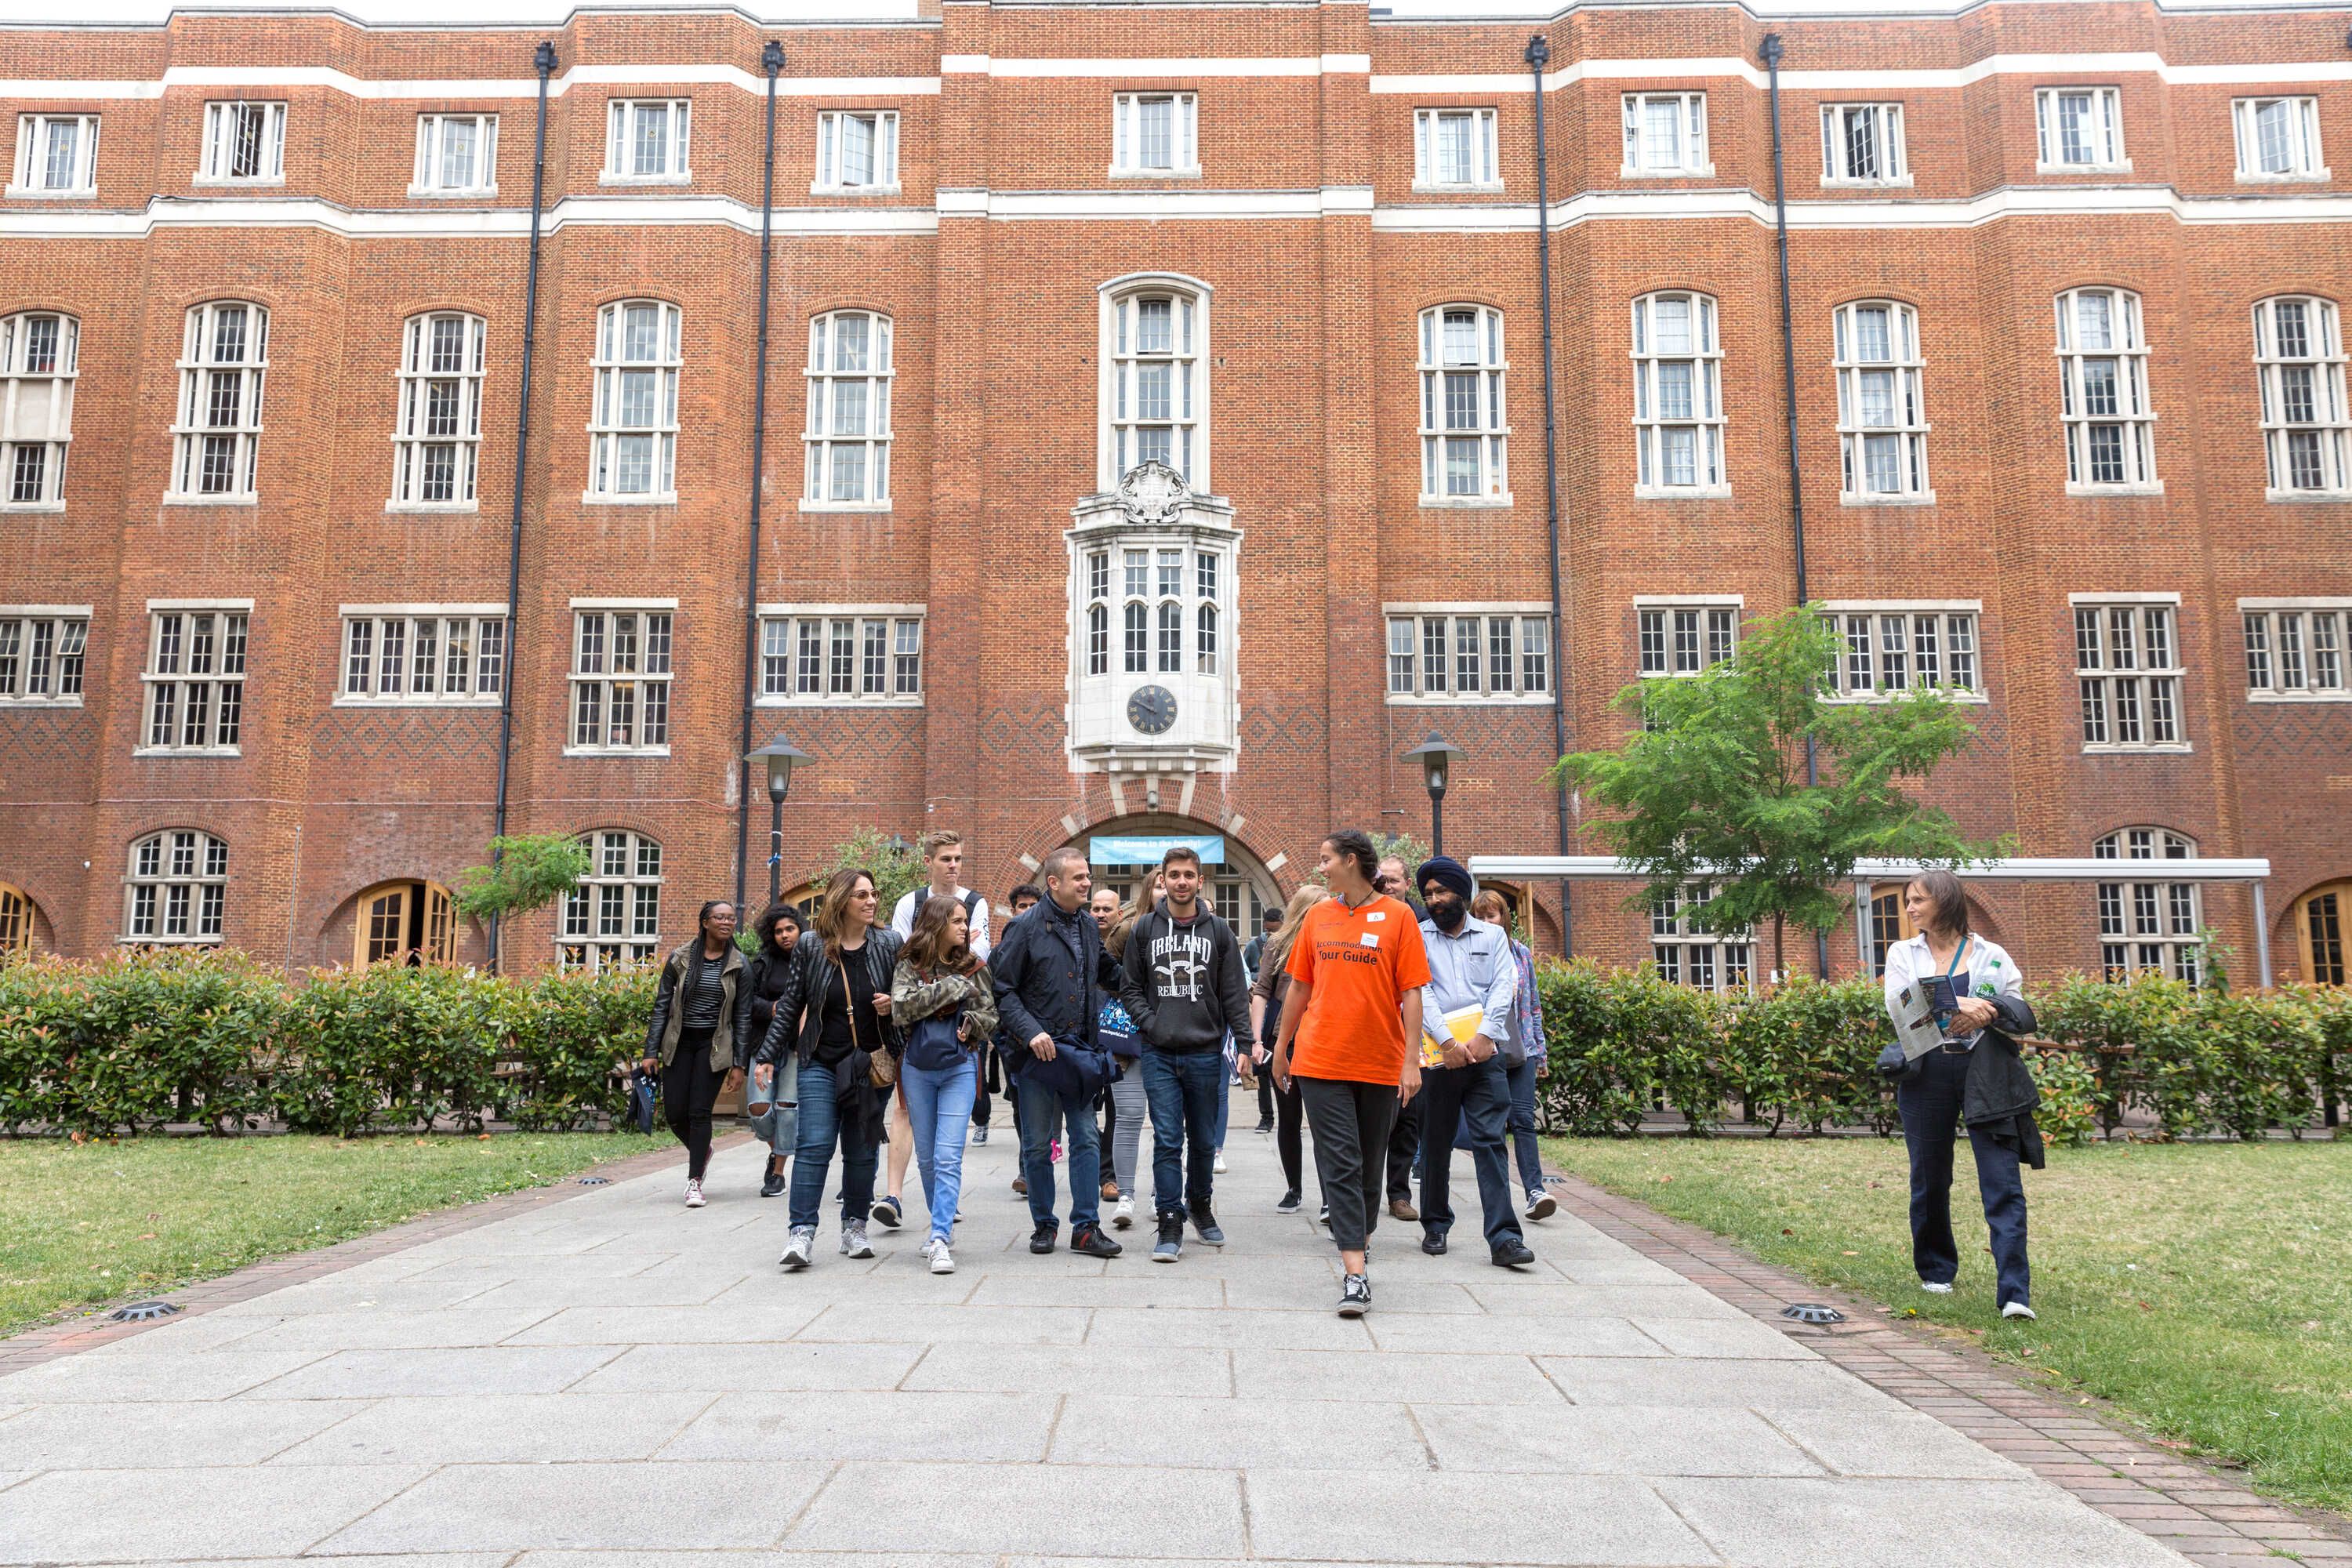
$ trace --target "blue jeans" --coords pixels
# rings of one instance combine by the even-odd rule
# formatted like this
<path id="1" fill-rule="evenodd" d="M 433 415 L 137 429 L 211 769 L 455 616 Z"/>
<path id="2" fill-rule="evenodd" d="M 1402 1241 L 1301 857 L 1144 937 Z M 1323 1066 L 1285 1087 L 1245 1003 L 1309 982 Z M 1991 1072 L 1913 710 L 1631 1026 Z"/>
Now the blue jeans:
<path id="1" fill-rule="evenodd" d="M 1209 1209 L 1226 1064 L 1221 1054 L 1213 1051 L 1179 1054 L 1148 1049 L 1141 1059 L 1143 1084 L 1150 1107 L 1154 1143 L 1154 1203 L 1157 1215 L 1182 1219 Z"/>
<path id="2" fill-rule="evenodd" d="M 1508 1100 L 1507 1130 L 1516 1159 L 1520 1187 L 1530 1194 L 1541 1190 L 1543 1182 L 1536 1124 L 1537 1058 L 1532 1056 L 1523 1058 L 1517 1066 L 1506 1068 Z"/>
<path id="3" fill-rule="evenodd" d="M 1947 1285 L 1955 1279 L 1961 1260 L 1951 1224 L 1949 1194 L 1969 1055 L 1937 1050 L 1922 1057 L 1920 1076 L 1897 1085 L 1896 1093 L 1910 1163 L 1910 1214 L 1916 1272 L 1922 1281 Z M 2030 1303 L 2026 1208 L 2018 1152 L 1973 1127 L 1969 1132 L 1997 1272 L 1997 1304 Z"/>
<path id="4" fill-rule="evenodd" d="M 1050 1157 L 1050 1143 L 1058 1132 L 1066 1136 L 1072 1199 L 1071 1222 L 1075 1232 L 1097 1227 L 1099 1218 L 1100 1189 L 1099 1130 L 1089 1096 L 1064 1096 L 1033 1084 L 1024 1084 L 1016 1101 L 1021 1137 L 1023 1167 L 1034 1226 L 1056 1229 L 1054 1166 Z"/>
<path id="5" fill-rule="evenodd" d="M 825 1067 L 812 1062 L 800 1068 L 797 1083 L 799 1094 L 798 1122 L 789 1199 L 789 1225 L 794 1228 L 815 1228 L 836 1139 L 840 1146 L 843 1164 L 842 1213 L 844 1226 L 865 1223 L 871 1210 L 879 1149 L 839 1115 L 839 1100 L 861 1087 L 839 1081 L 846 1075 L 846 1063 Z"/>
<path id="6" fill-rule="evenodd" d="M 930 1236 L 940 1243 L 950 1242 L 959 1198 L 963 1154 L 970 1117 L 979 1081 L 976 1060 L 969 1055 L 958 1066 L 947 1068 L 922 1068 L 902 1064 L 901 1074 L 907 1113 L 930 1218 Z"/>
<path id="7" fill-rule="evenodd" d="M 770 1111 L 750 1117 L 751 1131 L 776 1156 L 789 1158 L 795 1151 L 797 1141 L 797 1055 L 788 1051 L 776 1066 L 771 1089 Z M 747 1090 L 747 1104 L 756 1102 L 756 1086 Z"/>
<path id="8" fill-rule="evenodd" d="M 1505 1242 L 1523 1239 L 1513 1200 L 1503 1142 L 1507 1112 L 1507 1090 L 1505 1068 L 1497 1057 L 1459 1068 L 1424 1068 L 1422 1078 L 1426 1128 L 1451 1128 L 1458 1122 L 1467 1131 L 1484 1217 L 1484 1235 L 1490 1250 Z M 1454 1220 L 1450 1197 L 1450 1168 L 1454 1151 L 1452 1140 L 1430 1136 L 1422 1142 L 1421 1220 L 1426 1232 L 1440 1237 L 1446 1235 Z"/>

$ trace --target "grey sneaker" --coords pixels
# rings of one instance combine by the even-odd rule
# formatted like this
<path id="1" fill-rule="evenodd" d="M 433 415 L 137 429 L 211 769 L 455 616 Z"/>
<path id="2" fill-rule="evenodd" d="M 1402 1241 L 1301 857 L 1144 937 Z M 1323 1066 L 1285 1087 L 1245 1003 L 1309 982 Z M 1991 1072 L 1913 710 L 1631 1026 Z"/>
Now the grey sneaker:
<path id="1" fill-rule="evenodd" d="M 790 1231 L 787 1246 L 780 1258 L 780 1267 L 794 1272 L 805 1268 L 811 1264 L 814 1249 L 814 1231 L 813 1227 L 794 1227 Z"/>
<path id="2" fill-rule="evenodd" d="M 840 1249 L 844 1255 L 853 1258 L 870 1258 L 876 1255 L 868 1239 L 866 1224 L 861 1221 L 853 1221 L 845 1226 Z"/>
<path id="3" fill-rule="evenodd" d="M 1217 1224 L 1212 1212 L 1205 1205 L 1193 1210 L 1192 1219 L 1199 1238 L 1204 1245 L 1222 1247 L 1226 1242 L 1225 1235 Z"/>
<path id="4" fill-rule="evenodd" d="M 1367 1312 L 1371 1303 L 1371 1296 L 1368 1278 L 1362 1274 L 1349 1274 L 1345 1277 L 1341 1299 L 1338 1307 L 1339 1315 L 1344 1318 L 1360 1318 Z"/>
<path id="5" fill-rule="evenodd" d="M 1175 1263 L 1181 1258 L 1183 1226 L 1183 1220 L 1171 1213 L 1160 1215 L 1158 1226 L 1158 1237 L 1152 1254 L 1152 1261 L 1160 1263 Z"/>

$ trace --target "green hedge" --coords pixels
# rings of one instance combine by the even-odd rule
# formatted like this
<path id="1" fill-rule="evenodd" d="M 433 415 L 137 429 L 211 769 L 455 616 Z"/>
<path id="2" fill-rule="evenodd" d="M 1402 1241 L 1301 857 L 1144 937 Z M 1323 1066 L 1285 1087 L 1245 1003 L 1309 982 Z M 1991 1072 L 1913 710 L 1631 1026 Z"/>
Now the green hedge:
<path id="1" fill-rule="evenodd" d="M 1736 1115 L 1774 1132 L 1843 1127 L 1891 1131 L 1895 1111 L 1874 1062 L 1892 1037 L 1876 981 L 1797 982 L 1755 996 L 1716 996 L 1664 982 L 1652 967 L 1611 971 L 1582 961 L 1538 967 L 1549 1054 L 1538 1105 L 1547 1130 L 1581 1135 L 1631 1135 L 1652 1109 L 1679 1111 L 1695 1135 L 1713 1131 Z M 2338 990 L 2295 986 L 2253 994 L 2226 994 L 2151 976 L 2116 985 L 2071 976 L 2033 995 L 2042 1037 L 2059 1047 L 2028 1053 L 2045 1099 L 2039 1119 L 2048 1138 L 2074 1142 L 2120 1125 L 2127 1108 L 2146 1112 L 2161 1138 L 2222 1132 L 2251 1139 L 2276 1127 L 2300 1133 L 2321 1107 L 2352 1089 L 2352 997 Z"/>
<path id="2" fill-rule="evenodd" d="M 226 1133 L 272 1123 L 341 1135 L 428 1127 L 443 1117 L 473 1128 L 492 1118 L 542 1131 L 605 1125 L 623 1110 L 608 1074 L 614 1062 L 636 1056 L 650 1009 L 654 977 L 649 969 L 508 979 L 440 967 L 321 971 L 289 977 L 232 952 L 134 952 L 91 963 L 48 958 L 0 965 L 0 1131 L 47 1130 L 108 1135 L 194 1121 Z"/>

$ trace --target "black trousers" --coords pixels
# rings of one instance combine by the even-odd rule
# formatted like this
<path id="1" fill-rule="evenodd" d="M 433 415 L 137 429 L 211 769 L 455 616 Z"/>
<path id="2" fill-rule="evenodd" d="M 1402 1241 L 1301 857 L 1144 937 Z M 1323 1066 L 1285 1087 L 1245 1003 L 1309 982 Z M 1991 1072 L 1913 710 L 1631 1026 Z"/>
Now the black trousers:
<path id="1" fill-rule="evenodd" d="M 1397 1115 L 1386 1142 L 1386 1198 L 1409 1201 L 1412 1195 L 1412 1173 L 1423 1135 L 1423 1097 L 1418 1096 Z"/>
<path id="2" fill-rule="evenodd" d="M 1288 1090 L 1276 1092 L 1276 1143 L 1287 1190 L 1294 1193 L 1302 1192 L 1303 1157 L 1302 1127 L 1304 1113 L 1299 1080 L 1294 1078 Z M 1270 1069 L 1261 1082 L 1271 1082 Z"/>
<path id="3" fill-rule="evenodd" d="M 709 1046 L 714 1029 L 684 1027 L 671 1062 L 663 1073 L 660 1094 L 667 1123 L 689 1152 L 689 1179 L 699 1181 L 704 1175 L 711 1149 L 713 1108 L 724 1081 L 725 1073 L 713 1071 L 709 1064 Z"/>
<path id="4" fill-rule="evenodd" d="M 1318 1169 L 1325 1203 L 1328 1204 L 1330 1237 L 1341 1251 L 1361 1251 L 1377 1224 L 1382 1203 L 1383 1173 L 1379 1152 L 1387 1147 L 1400 1106 L 1396 1085 L 1294 1077 L 1313 1135 Z"/>
<path id="5" fill-rule="evenodd" d="M 991 1089 L 997 1079 L 999 1069 L 993 1045 L 983 1043 L 979 1053 L 980 1059 L 971 1119 L 973 1126 L 984 1129 L 989 1123 L 992 1108 Z"/>
<path id="6" fill-rule="evenodd" d="M 1513 1203 L 1505 1137 L 1509 1106 L 1508 1082 L 1499 1056 L 1458 1068 L 1423 1068 L 1416 1108 L 1425 1105 L 1428 1128 L 1466 1131 L 1481 1204 L 1484 1237 L 1489 1248 L 1524 1240 Z M 1424 1144 L 1420 1209 L 1424 1231 L 1443 1237 L 1454 1221 L 1450 1191 L 1451 1161 L 1456 1136 L 1432 1136 Z"/>

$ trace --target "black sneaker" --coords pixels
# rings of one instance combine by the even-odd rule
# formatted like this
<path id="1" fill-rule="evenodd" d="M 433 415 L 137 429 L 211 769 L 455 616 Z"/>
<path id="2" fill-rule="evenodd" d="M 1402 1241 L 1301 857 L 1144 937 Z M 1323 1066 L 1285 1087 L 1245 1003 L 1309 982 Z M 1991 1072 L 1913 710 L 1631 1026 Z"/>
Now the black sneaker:
<path id="1" fill-rule="evenodd" d="M 1344 1318 L 1360 1318 L 1367 1312 L 1371 1303 L 1371 1296 L 1368 1277 L 1362 1274 L 1349 1274 L 1345 1277 L 1341 1298 L 1338 1307 L 1338 1314 Z"/>
<path id="2" fill-rule="evenodd" d="M 1057 1226 L 1051 1225 L 1042 1225 L 1035 1227 L 1029 1244 L 1030 1250 L 1035 1254 L 1050 1254 L 1055 1250 L 1058 1232 Z"/>
<path id="3" fill-rule="evenodd" d="M 1225 1245 L 1226 1238 L 1207 1205 L 1200 1205 L 1192 1210 L 1192 1222 L 1201 1241 L 1206 1245 L 1221 1247 Z"/>
<path id="4" fill-rule="evenodd" d="M 1121 1245 L 1104 1235 L 1097 1226 L 1087 1226 L 1078 1229 L 1073 1234 L 1072 1251 L 1097 1258 L 1107 1258 L 1118 1257 L 1123 1250 Z"/>
<path id="5" fill-rule="evenodd" d="M 1492 1261 L 1496 1267 L 1519 1268 L 1533 1264 L 1537 1256 L 1520 1239 L 1511 1238 L 1493 1247 Z"/>
<path id="6" fill-rule="evenodd" d="M 1421 1249 L 1426 1254 L 1433 1257 L 1444 1256 L 1447 1250 L 1447 1239 L 1444 1234 L 1432 1231 L 1425 1233 L 1421 1244 Z"/>
<path id="7" fill-rule="evenodd" d="M 1274 1131 L 1274 1123 L 1270 1121 L 1263 1121 L 1255 1127 L 1255 1132 L 1261 1135 L 1269 1134 Z"/>
<path id="8" fill-rule="evenodd" d="M 782 1169 L 772 1167 L 766 1175 L 760 1190 L 760 1195 L 763 1198 L 778 1196 L 785 1193 L 787 1183 L 786 1173 Z"/>
<path id="9" fill-rule="evenodd" d="M 1280 1215 L 1297 1215 L 1302 1206 L 1301 1194 L 1296 1189 L 1288 1189 L 1276 1206 L 1276 1212 Z"/>
<path id="10" fill-rule="evenodd" d="M 1152 1255 L 1152 1261 L 1171 1264 L 1179 1261 L 1181 1254 L 1184 1220 L 1175 1213 L 1162 1213 L 1158 1218 L 1158 1234 Z"/>

